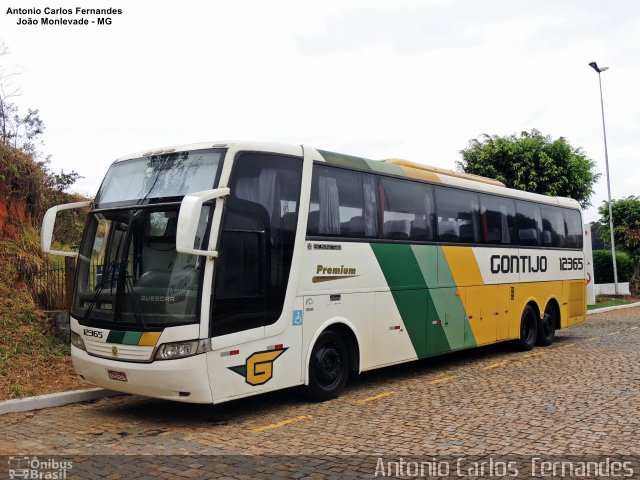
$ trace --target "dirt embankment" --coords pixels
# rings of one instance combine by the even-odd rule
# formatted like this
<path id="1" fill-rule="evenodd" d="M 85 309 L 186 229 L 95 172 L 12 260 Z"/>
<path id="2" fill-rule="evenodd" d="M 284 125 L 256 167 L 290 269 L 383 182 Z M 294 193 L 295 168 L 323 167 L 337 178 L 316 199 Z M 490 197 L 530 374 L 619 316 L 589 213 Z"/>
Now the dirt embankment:
<path id="1" fill-rule="evenodd" d="M 52 191 L 47 186 L 47 176 L 39 164 L 29 155 L 0 144 L 0 399 L 14 398 L 77 388 L 80 384 L 74 375 L 68 353 L 70 348 L 55 337 L 46 317 L 38 308 L 32 296 L 34 275 L 51 261 L 41 253 L 39 242 L 39 223 L 48 205 L 60 202 L 66 194 Z"/>

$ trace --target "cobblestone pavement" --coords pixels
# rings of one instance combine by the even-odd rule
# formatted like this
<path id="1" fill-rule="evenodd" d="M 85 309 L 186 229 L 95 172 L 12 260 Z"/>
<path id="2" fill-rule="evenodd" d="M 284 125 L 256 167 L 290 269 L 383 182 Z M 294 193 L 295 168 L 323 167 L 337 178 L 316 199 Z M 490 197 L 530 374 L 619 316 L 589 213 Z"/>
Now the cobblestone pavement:
<path id="1" fill-rule="evenodd" d="M 450 456 L 561 455 L 624 455 L 640 457 L 640 307 L 590 316 L 583 325 L 560 331 L 553 346 L 515 353 L 507 343 L 366 373 L 351 381 L 341 398 L 323 403 L 308 403 L 292 389 L 215 406 L 181 404 L 133 396 L 114 397 L 95 402 L 0 416 L 0 455 L 66 455 L 88 463 L 86 455 L 154 454 L 159 455 L 187 455 L 183 457 L 141 457 L 124 472 L 116 473 L 123 457 L 96 457 L 84 477 L 127 478 L 140 468 L 135 477 L 194 478 L 206 463 L 208 475 L 244 478 L 303 477 L 299 469 L 282 467 L 283 459 L 304 458 L 306 468 L 320 469 L 327 458 L 366 458 L 351 474 L 372 474 L 376 457 L 445 455 Z M 201 454 L 225 454 L 227 459 L 216 471 Z M 262 461 L 281 465 L 261 468 L 246 461 L 248 454 L 266 455 Z M 326 464 L 330 475 L 341 476 L 346 470 Z M 169 466 L 179 464 L 179 474 Z"/>

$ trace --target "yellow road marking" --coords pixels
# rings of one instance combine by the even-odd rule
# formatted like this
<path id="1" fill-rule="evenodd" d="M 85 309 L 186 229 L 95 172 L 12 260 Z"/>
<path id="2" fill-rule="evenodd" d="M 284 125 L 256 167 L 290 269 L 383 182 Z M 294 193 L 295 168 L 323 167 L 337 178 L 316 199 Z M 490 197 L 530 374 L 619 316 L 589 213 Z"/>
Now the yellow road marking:
<path id="1" fill-rule="evenodd" d="M 305 420 L 313 418 L 311 415 L 304 415 L 286 420 L 272 424 L 252 429 L 251 432 L 259 432 L 295 423 Z"/>
<path id="2" fill-rule="evenodd" d="M 610 333 L 607 335 L 612 336 L 617 335 L 621 332 L 617 331 L 615 332 Z"/>
<path id="3" fill-rule="evenodd" d="M 586 342 L 594 341 L 597 340 L 597 337 L 590 337 L 590 338 L 583 340 Z"/>
<path id="4" fill-rule="evenodd" d="M 495 363 L 482 368 L 482 370 L 488 370 L 493 369 L 499 367 L 508 363 L 507 361 L 503 361 L 501 362 Z"/>
<path id="5" fill-rule="evenodd" d="M 569 343 L 562 346 L 567 347 L 575 346 L 575 343 Z"/>
<path id="6" fill-rule="evenodd" d="M 396 394 L 396 392 L 394 391 L 389 391 L 391 392 L 386 392 L 382 393 L 356 401 L 355 403 L 358 404 L 363 404 L 372 401 L 387 397 Z"/>
<path id="7" fill-rule="evenodd" d="M 531 357 L 539 356 L 544 355 L 544 352 L 540 351 L 539 352 L 535 352 L 524 355 L 524 356 L 528 358 Z"/>
<path id="8" fill-rule="evenodd" d="M 428 381 L 427 384 L 430 385 L 442 383 L 450 381 L 455 379 L 458 378 L 458 375 L 451 375 L 453 376 L 449 376 L 443 377 Z"/>

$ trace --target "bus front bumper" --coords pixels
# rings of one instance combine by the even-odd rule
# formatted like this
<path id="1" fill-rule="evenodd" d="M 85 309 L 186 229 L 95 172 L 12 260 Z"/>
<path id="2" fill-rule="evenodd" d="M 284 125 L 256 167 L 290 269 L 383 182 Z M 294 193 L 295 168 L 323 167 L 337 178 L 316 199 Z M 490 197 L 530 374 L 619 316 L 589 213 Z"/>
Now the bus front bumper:
<path id="1" fill-rule="evenodd" d="M 71 353 L 73 365 L 78 375 L 87 382 L 106 389 L 127 393 L 169 400 L 193 403 L 213 403 L 207 369 L 206 354 L 200 354 L 185 358 L 172 360 L 155 361 L 151 363 L 139 363 L 118 361 L 92 356 L 85 351 L 71 345 Z"/>

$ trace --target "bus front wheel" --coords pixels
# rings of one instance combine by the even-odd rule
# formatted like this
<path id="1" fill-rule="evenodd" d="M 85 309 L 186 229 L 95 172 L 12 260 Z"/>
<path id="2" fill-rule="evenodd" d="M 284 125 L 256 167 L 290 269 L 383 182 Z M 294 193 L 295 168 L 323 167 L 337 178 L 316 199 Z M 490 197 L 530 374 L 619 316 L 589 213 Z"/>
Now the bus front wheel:
<path id="1" fill-rule="evenodd" d="M 538 319 L 535 310 L 531 305 L 527 305 L 524 310 L 521 318 L 520 333 L 520 337 L 517 344 L 520 351 L 525 351 L 531 350 L 536 344 L 538 333 Z"/>
<path id="2" fill-rule="evenodd" d="M 307 397 L 315 401 L 325 401 L 337 397 L 343 390 L 347 382 L 349 374 L 349 356 L 345 341 L 339 333 L 331 330 L 327 330 L 320 334 L 313 348 L 309 364 L 309 380 L 306 390 Z"/>

